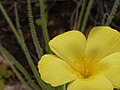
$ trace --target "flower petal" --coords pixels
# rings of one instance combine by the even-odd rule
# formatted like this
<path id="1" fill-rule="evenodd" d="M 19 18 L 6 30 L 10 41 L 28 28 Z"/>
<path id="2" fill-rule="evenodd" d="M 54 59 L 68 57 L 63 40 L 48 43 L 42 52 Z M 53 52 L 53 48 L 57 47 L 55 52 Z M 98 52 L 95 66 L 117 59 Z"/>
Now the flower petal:
<path id="1" fill-rule="evenodd" d="M 106 57 L 102 60 L 100 61 L 97 69 L 98 70 L 98 74 L 102 73 L 100 74 L 103 75 L 107 78 L 107 79 L 111 81 L 111 83 L 115 86 L 113 87 L 120 88 L 120 52 L 117 53 L 115 53 L 110 55 Z"/>
<path id="2" fill-rule="evenodd" d="M 76 79 L 76 78 L 77 77 L 72 74 L 73 70 L 68 64 L 54 55 L 46 54 L 48 55 L 44 55 L 41 59 L 38 64 L 38 68 L 41 75 L 42 80 L 43 80 L 47 83 L 51 84 L 53 86 L 58 86 L 72 81 Z"/>
<path id="3" fill-rule="evenodd" d="M 99 58 L 99 60 L 102 58 L 115 52 L 119 52 L 120 50 L 120 33 L 117 31 L 107 26 L 98 26 L 100 27 L 96 27 L 92 29 L 89 35 L 87 40 L 87 44 L 86 48 L 87 56 L 89 56 L 89 59 L 93 60 L 97 58 Z"/>
<path id="4" fill-rule="evenodd" d="M 49 44 L 52 51 L 58 56 L 68 63 L 73 67 L 77 69 L 81 66 L 79 65 L 81 60 L 83 60 L 85 54 L 86 40 L 85 36 L 80 32 L 76 30 L 71 30 L 73 31 L 69 31 L 57 36 L 50 41 Z"/>
<path id="5" fill-rule="evenodd" d="M 98 77 L 95 77 L 92 79 L 93 78 L 89 79 L 78 79 L 74 81 L 69 84 L 68 83 L 68 87 L 67 90 L 113 90 L 113 86 L 112 85 L 106 78 L 101 76 L 96 76 Z"/>

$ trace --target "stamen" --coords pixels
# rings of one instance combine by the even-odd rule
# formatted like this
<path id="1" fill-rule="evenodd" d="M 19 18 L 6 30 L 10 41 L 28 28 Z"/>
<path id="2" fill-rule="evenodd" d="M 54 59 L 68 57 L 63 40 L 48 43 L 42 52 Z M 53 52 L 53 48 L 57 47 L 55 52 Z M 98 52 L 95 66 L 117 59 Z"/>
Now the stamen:
<path id="1" fill-rule="evenodd" d="M 98 62 L 98 60 L 96 60 L 92 61 L 92 62 L 88 60 L 85 58 L 84 57 L 83 64 L 82 68 L 80 68 L 80 73 L 83 77 L 84 78 L 88 78 L 93 75 L 94 71 L 94 69 L 96 65 Z"/>

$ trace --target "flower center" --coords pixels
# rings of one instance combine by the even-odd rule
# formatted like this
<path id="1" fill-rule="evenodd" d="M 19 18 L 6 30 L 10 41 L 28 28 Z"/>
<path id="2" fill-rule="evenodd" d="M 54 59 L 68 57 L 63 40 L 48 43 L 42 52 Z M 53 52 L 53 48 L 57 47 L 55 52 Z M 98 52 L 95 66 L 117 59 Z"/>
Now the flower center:
<path id="1" fill-rule="evenodd" d="M 99 62 L 96 60 L 92 61 L 85 59 L 82 61 L 82 67 L 80 69 L 80 74 L 81 74 L 83 78 L 88 78 L 94 75 L 95 74 L 94 71 L 96 67 L 96 64 Z"/>

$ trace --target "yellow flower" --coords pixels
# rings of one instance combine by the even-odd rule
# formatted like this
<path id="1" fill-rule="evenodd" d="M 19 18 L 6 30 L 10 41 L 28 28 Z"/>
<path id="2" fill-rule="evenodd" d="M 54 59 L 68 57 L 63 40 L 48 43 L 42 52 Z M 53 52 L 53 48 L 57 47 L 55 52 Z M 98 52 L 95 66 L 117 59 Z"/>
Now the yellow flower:
<path id="1" fill-rule="evenodd" d="M 41 59 L 38 64 L 38 68 L 41 75 L 42 80 L 43 80 L 47 83 L 51 84 L 53 86 L 59 86 L 68 83 L 68 85 L 67 90 L 113 90 L 113 88 L 120 88 L 120 33 L 117 31 L 107 26 L 101 26 L 97 27 L 94 27 L 89 34 L 87 40 L 85 37 L 82 33 L 76 30 L 69 31 L 57 36 L 50 41 L 49 45 L 51 49 L 56 55 L 48 54 L 44 55 Z"/>

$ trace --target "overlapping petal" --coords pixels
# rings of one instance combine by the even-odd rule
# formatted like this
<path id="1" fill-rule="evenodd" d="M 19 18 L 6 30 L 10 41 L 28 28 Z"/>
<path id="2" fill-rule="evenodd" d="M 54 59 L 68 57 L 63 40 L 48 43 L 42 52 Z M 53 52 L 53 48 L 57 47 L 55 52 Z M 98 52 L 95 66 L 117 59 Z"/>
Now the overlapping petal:
<path id="1" fill-rule="evenodd" d="M 44 55 L 41 59 L 38 64 L 38 68 L 41 75 L 41 78 L 47 83 L 51 84 L 53 86 L 58 86 L 72 81 L 76 79 L 76 76 L 73 74 L 71 73 L 75 71 L 65 62 L 54 55 L 46 54 L 48 55 Z"/>
<path id="2" fill-rule="evenodd" d="M 99 60 L 106 56 L 111 54 L 115 52 L 120 52 L 120 33 L 117 31 L 107 26 L 101 26 L 97 27 L 94 27 L 91 31 L 89 35 L 87 40 L 86 51 L 88 58 L 92 60 L 100 58 L 99 59 Z"/>
<path id="3" fill-rule="evenodd" d="M 106 57 L 102 60 L 100 61 L 98 67 L 97 65 L 98 69 L 97 67 L 97 73 L 95 74 L 104 75 L 114 86 L 115 87 L 120 88 L 120 52 L 116 53 L 114 53 Z"/>
<path id="4" fill-rule="evenodd" d="M 97 76 L 92 78 L 86 79 L 78 79 L 69 84 L 67 90 L 113 90 L 113 86 L 109 81 L 109 79 L 108 81 L 105 77 L 99 76 Z"/>
<path id="5" fill-rule="evenodd" d="M 73 31 L 69 31 L 57 36 L 50 41 L 49 44 L 51 49 L 55 54 L 68 63 L 73 67 L 77 69 L 81 66 L 79 65 L 81 61 L 82 60 L 83 60 L 85 54 L 86 40 L 85 36 L 80 32 L 76 30 L 71 30 Z"/>
<path id="6" fill-rule="evenodd" d="M 75 30 L 64 33 L 52 39 L 49 43 L 49 45 L 51 49 L 56 55 L 47 54 L 42 57 L 38 64 L 38 68 L 41 75 L 41 77 L 45 82 L 50 84 L 53 86 L 58 86 L 69 82 L 67 90 L 113 90 L 114 87 L 120 88 L 120 33 L 117 31 L 107 26 L 99 26 L 101 27 L 96 27 L 92 29 L 88 37 L 87 42 L 85 36 L 80 32 Z M 82 78 L 84 74 L 90 76 Z"/>

